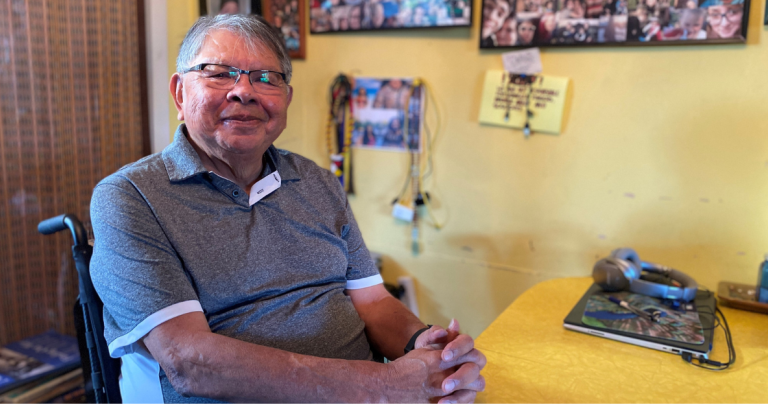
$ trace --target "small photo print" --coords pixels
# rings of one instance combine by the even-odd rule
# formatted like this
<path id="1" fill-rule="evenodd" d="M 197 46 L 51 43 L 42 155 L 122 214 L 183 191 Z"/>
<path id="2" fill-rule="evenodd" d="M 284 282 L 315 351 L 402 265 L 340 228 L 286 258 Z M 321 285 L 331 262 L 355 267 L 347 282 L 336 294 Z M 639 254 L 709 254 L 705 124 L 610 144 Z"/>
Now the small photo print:
<path id="1" fill-rule="evenodd" d="M 422 87 L 414 87 L 412 78 L 391 78 L 387 79 L 373 78 L 355 78 L 352 97 L 353 116 L 355 120 L 352 137 L 352 145 L 356 147 L 397 151 L 421 151 L 421 134 L 423 111 L 423 98 Z"/>

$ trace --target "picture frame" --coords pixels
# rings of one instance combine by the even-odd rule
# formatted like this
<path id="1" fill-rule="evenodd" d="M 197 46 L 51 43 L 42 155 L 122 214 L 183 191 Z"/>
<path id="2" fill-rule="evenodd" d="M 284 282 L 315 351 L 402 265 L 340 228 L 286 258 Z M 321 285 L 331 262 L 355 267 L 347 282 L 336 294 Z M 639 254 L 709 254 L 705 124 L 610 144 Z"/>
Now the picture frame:
<path id="1" fill-rule="evenodd" d="M 286 42 L 286 46 L 290 57 L 294 59 L 306 59 L 306 12 L 307 6 L 305 0 L 261 0 L 261 6 L 262 16 L 271 24 L 280 30 L 282 35 Z"/>
<path id="2" fill-rule="evenodd" d="M 422 29 L 452 27 L 470 27 L 472 20 L 473 0 L 310 0 L 310 34 L 345 32 L 372 31 L 402 29 Z"/>
<path id="3" fill-rule="evenodd" d="M 396 78 L 355 77 L 353 84 L 351 102 L 353 106 L 354 123 L 351 142 L 353 147 L 359 148 L 403 152 L 421 152 L 423 144 L 422 137 L 424 126 L 424 112 L 426 95 L 421 86 L 416 85 L 414 78 Z"/>
<path id="4" fill-rule="evenodd" d="M 259 10 L 255 9 L 254 5 L 258 8 L 259 0 L 199 0 L 200 16 L 205 15 L 214 16 L 221 13 L 230 14 L 260 14 Z"/>
<path id="5" fill-rule="evenodd" d="M 305 0 L 199 0 L 200 14 L 212 16 L 223 13 L 257 14 L 261 16 L 272 25 L 279 29 L 285 41 L 289 56 L 294 59 L 304 59 L 306 54 L 306 5 Z M 275 17 L 279 17 L 277 21 L 280 25 L 276 26 Z M 288 9 L 284 8 L 287 4 Z"/>
<path id="6" fill-rule="evenodd" d="M 568 46 L 628 46 L 745 43 L 747 32 L 750 0 L 483 0 L 480 30 L 480 49 Z"/>

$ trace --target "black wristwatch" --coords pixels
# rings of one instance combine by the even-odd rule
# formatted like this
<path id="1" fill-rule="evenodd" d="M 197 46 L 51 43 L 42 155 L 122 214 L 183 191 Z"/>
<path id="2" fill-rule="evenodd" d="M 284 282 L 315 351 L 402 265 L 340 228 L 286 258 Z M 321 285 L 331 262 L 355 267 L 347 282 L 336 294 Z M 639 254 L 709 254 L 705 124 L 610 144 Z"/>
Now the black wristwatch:
<path id="1" fill-rule="evenodd" d="M 413 350 L 414 350 L 415 344 L 416 341 L 419 335 L 425 331 L 429 330 L 432 326 L 433 325 L 427 325 L 427 328 L 423 328 L 414 333 L 404 349 L 404 353 L 406 354 Z"/>

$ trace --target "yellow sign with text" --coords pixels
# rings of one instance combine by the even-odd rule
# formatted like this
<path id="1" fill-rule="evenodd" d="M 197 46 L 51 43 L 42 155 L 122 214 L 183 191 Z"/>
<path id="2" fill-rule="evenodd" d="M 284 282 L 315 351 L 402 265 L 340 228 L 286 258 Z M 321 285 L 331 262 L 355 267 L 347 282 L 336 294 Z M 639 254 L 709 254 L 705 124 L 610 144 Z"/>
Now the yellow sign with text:
<path id="1" fill-rule="evenodd" d="M 479 119 L 481 123 L 522 129 L 525 125 L 527 115 L 530 131 L 560 134 L 569 79 L 544 75 L 533 75 L 525 76 L 513 74 L 500 70 L 491 70 L 486 73 L 481 104 Z"/>

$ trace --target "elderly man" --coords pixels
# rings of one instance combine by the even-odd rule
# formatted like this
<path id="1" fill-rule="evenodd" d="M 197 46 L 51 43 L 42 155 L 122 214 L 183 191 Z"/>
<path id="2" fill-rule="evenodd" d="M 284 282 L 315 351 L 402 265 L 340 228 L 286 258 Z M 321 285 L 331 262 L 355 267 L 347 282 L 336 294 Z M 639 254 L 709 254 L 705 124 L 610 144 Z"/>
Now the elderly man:
<path id="1" fill-rule="evenodd" d="M 239 15 L 201 18 L 187 33 L 169 87 L 182 124 L 176 132 L 174 142 L 162 152 L 145 158 L 104 179 L 94 190 L 90 212 L 96 241 L 90 269 L 98 292 L 104 302 L 105 333 L 111 355 L 122 360 L 121 391 L 124 402 L 369 402 L 471 402 L 485 386 L 480 372 L 486 361 L 469 336 L 460 334 L 455 320 L 447 329 L 425 326 L 383 288 L 381 279 L 369 255 L 340 184 L 331 174 L 304 158 L 271 146 L 286 126 L 288 107 L 292 99 L 291 64 L 280 36 L 261 19 Z M 374 352 L 394 361 L 387 364 L 372 361 Z"/>

